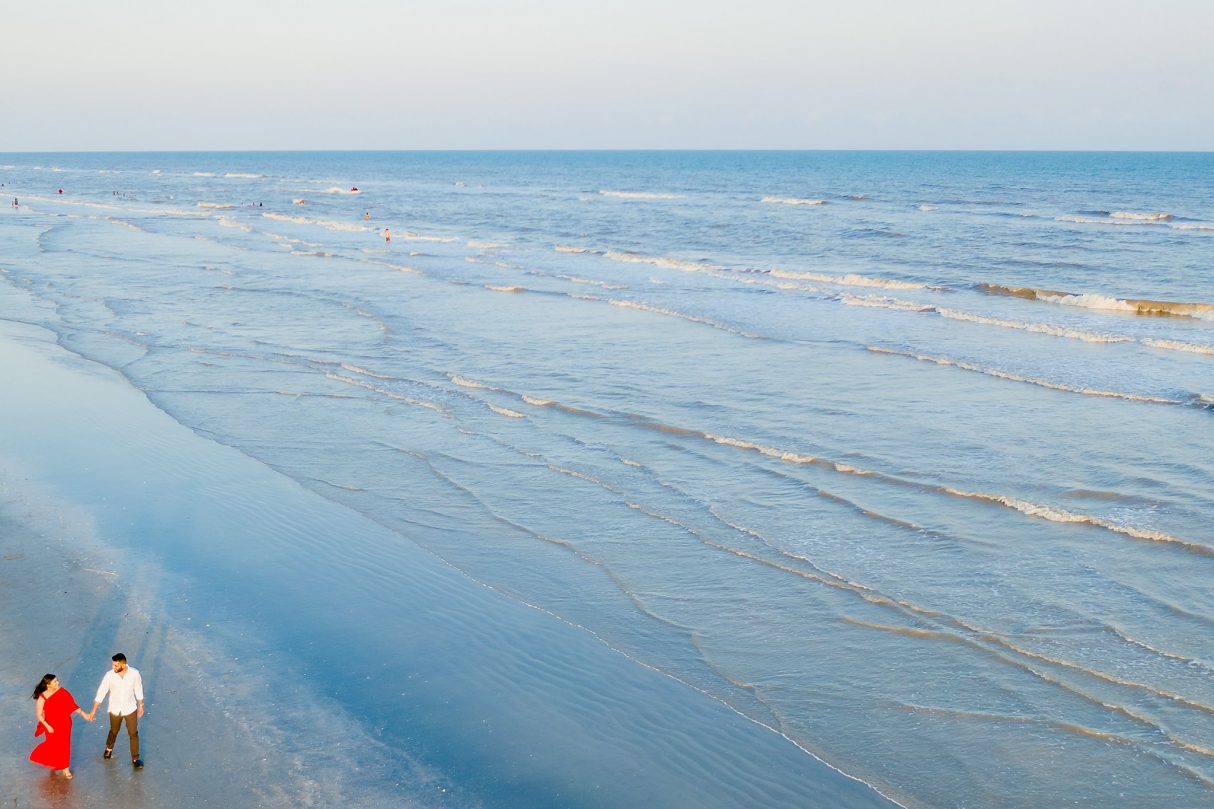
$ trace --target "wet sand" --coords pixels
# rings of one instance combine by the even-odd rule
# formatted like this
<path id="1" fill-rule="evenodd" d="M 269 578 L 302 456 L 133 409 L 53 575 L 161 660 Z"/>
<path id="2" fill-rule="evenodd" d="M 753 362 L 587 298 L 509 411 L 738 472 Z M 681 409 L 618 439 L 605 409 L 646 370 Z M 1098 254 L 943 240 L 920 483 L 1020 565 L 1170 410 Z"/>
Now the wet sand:
<path id="1" fill-rule="evenodd" d="M 279 763 L 242 725 L 228 720 L 221 704 L 207 700 L 198 685 L 207 675 L 207 661 L 186 658 L 173 629 L 141 608 L 145 593 L 137 583 L 125 582 L 113 555 L 85 545 L 71 520 L 55 503 L 18 492 L 12 479 L 0 482 L 0 636 L 0 714 L 4 717 L 0 733 L 0 805 L 16 807 L 148 807 L 216 805 L 275 806 L 265 792 Z M 125 730 L 121 733 L 111 761 L 101 757 L 108 728 L 104 705 L 93 724 L 76 717 L 73 726 L 72 781 L 26 760 L 34 744 L 34 706 L 29 694 L 44 670 L 58 674 L 77 702 L 87 709 L 113 652 L 122 649 L 145 677 L 147 711 L 139 726 L 145 769 L 132 769 Z"/>

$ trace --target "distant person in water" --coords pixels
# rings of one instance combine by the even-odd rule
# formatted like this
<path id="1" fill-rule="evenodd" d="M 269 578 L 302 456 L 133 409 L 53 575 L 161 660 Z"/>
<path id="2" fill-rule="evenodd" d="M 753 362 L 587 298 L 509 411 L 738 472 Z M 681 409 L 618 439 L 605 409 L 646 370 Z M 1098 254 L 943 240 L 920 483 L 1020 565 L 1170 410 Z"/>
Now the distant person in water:
<path id="1" fill-rule="evenodd" d="M 15 196 L 12 203 L 12 208 L 18 208 L 19 204 L 18 200 Z"/>
<path id="2" fill-rule="evenodd" d="M 35 763 L 50 768 L 51 772 L 61 771 L 66 779 L 74 778 L 70 768 L 72 723 L 72 715 L 79 714 L 88 721 L 92 720 L 77 704 L 55 675 L 47 673 L 33 691 L 37 724 L 34 737 L 42 735 L 47 737 L 30 753 L 30 760 Z"/>
<path id="3" fill-rule="evenodd" d="M 364 219 L 368 221 L 371 220 L 371 213 L 369 212 L 365 212 L 364 217 Z"/>
<path id="4" fill-rule="evenodd" d="M 385 242 L 391 242 L 391 236 L 390 229 L 385 228 L 384 232 Z"/>
<path id="5" fill-rule="evenodd" d="M 140 756 L 138 721 L 144 714 L 144 696 L 142 680 L 139 671 L 129 666 L 123 652 L 112 656 L 112 669 L 104 675 L 98 688 L 92 711 L 87 716 L 90 720 L 95 717 L 96 711 L 108 694 L 109 698 L 109 732 L 103 756 L 107 760 L 111 758 L 113 750 L 121 725 L 125 723 L 129 739 L 132 764 L 136 768 L 143 768 L 143 762 Z"/>
<path id="6" fill-rule="evenodd" d="M 60 187 L 58 190 L 58 194 L 62 195 L 63 193 L 63 189 Z"/>

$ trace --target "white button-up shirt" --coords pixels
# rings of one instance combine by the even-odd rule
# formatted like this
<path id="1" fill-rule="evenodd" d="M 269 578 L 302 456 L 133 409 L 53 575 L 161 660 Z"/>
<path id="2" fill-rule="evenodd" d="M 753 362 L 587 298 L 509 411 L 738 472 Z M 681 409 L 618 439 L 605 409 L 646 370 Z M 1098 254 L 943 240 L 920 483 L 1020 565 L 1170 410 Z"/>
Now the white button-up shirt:
<path id="1" fill-rule="evenodd" d="M 129 665 L 122 676 L 111 670 L 104 675 L 99 686 L 94 702 L 100 704 L 108 693 L 109 697 L 109 705 L 108 710 L 111 715 L 125 716 L 136 712 L 138 705 L 144 698 L 141 674 Z"/>

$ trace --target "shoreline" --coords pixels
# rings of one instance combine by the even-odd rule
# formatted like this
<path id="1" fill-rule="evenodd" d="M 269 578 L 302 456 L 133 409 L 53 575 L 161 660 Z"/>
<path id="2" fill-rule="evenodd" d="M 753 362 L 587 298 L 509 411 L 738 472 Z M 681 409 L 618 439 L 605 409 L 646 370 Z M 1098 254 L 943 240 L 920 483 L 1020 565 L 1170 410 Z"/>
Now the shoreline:
<path id="1" fill-rule="evenodd" d="M 232 449 L 204 439 L 156 408 L 119 374 L 61 349 L 42 328 L 0 321 L 0 371 L 12 378 L 17 401 L 0 401 L 0 423 L 24 425 L 0 463 L 0 515 L 14 526 L 0 546 L 5 663 L 0 666 L 0 685 L 9 717 L 0 782 L 17 784 L 0 798 L 18 807 L 63 804 L 78 809 L 224 803 L 245 806 L 609 807 L 640 799 L 652 806 L 781 806 L 805 800 L 854 807 L 894 807 L 873 788 L 818 759 L 791 741 L 664 673 L 617 654 L 591 634 L 476 581 L 394 534 Z M 27 760 L 33 721 L 27 693 L 38 676 L 54 667 L 78 701 L 89 699 L 113 652 L 120 649 L 145 676 L 148 713 L 139 725 L 146 768 L 135 773 L 121 759 L 124 741 L 120 736 L 112 762 L 99 759 L 105 731 L 78 721 L 73 735 L 73 781 L 48 776 Z M 40 628 L 38 594 L 53 592 L 56 634 Z M 336 535 L 394 572 L 370 570 L 331 540 Z M 345 694 L 339 682 L 358 683 L 365 675 L 372 692 Z M 366 658 L 370 642 L 392 649 L 392 658 Z M 361 615 L 354 594 L 379 605 L 377 614 Z"/>

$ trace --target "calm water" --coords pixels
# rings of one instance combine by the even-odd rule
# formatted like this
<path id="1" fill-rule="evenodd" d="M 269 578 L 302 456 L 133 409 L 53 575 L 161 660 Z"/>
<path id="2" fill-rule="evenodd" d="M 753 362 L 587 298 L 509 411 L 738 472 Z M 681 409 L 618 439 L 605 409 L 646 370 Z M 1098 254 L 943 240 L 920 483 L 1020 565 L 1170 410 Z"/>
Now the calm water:
<path id="1" fill-rule="evenodd" d="M 604 641 L 626 662 L 671 674 L 697 701 L 715 698 L 839 768 L 910 806 L 1207 806 L 1214 798 L 1214 154 L 727 153 L 0 154 L 0 191 L 21 204 L 0 209 L 0 317 L 48 326 L 68 349 L 117 369 L 179 423 L 257 459 L 504 595 Z M 386 631 L 342 652 L 356 671 L 394 660 L 413 616 L 392 609 L 409 557 L 386 556 L 335 531 L 302 553 L 358 563 L 330 584 L 354 610 L 379 616 Z M 415 716 L 402 709 L 375 728 L 386 744 L 444 772 L 472 798 L 493 805 L 541 805 L 535 794 L 495 792 L 491 743 L 470 763 L 450 751 L 472 742 L 438 720 L 423 743 Z M 456 716 L 462 695 L 535 688 L 566 678 L 593 692 L 610 674 L 574 664 L 525 686 L 487 663 L 482 682 L 443 696 Z M 264 632 L 291 637 L 292 606 L 311 595 L 283 586 Z M 785 792 L 757 790 L 725 805 L 788 804 Z M 612 743 L 625 749 L 654 728 L 620 727 Z M 608 806 L 636 798 L 608 787 L 593 800 Z M 550 805 L 590 805 L 575 791 Z M 302 666 L 313 652 L 285 645 Z M 452 626 L 477 617 L 453 609 Z"/>

